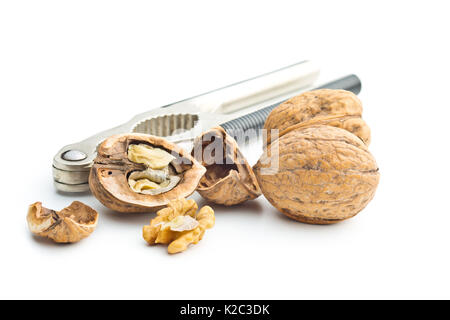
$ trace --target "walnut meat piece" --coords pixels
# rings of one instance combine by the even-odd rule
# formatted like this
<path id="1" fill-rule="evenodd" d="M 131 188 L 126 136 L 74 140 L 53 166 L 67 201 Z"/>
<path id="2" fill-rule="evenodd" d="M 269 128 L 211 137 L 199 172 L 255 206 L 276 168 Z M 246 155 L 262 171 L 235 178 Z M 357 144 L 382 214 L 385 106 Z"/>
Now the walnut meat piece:
<path id="1" fill-rule="evenodd" d="M 131 144 L 128 148 L 128 159 L 135 163 L 143 163 L 147 168 L 143 171 L 134 171 L 129 175 L 128 180 L 131 189 L 137 193 L 155 195 L 165 193 L 171 190 L 179 183 L 181 179 L 179 175 L 182 170 L 176 171 L 176 168 L 170 165 L 177 160 L 174 156 L 162 149 L 143 144 Z"/>
<path id="2" fill-rule="evenodd" d="M 235 140 L 224 131 L 221 127 L 217 127 L 205 132 L 195 139 L 192 153 L 196 159 L 206 167 L 206 173 L 201 179 L 199 184 L 197 190 L 201 196 L 209 201 L 219 204 L 229 206 L 239 204 L 243 202 L 257 198 L 261 193 L 258 183 L 252 169 L 239 149 Z"/>
<path id="3" fill-rule="evenodd" d="M 362 210 L 374 196 L 379 180 L 379 171 L 375 160 L 364 143 L 354 135 L 343 129 L 322 125 L 292 130 L 273 142 L 278 144 L 278 153 L 272 154 L 272 149 L 270 145 L 254 167 L 254 170 L 264 195 L 273 206 L 289 217 L 302 222 L 314 224 L 329 224 L 338 222 L 352 217 Z M 278 157 L 278 168 L 271 168 Z"/>
<path id="4" fill-rule="evenodd" d="M 36 235 L 49 238 L 58 243 L 72 243 L 77 242 L 89 236 L 95 230 L 98 219 L 98 214 L 95 210 L 84 204 L 78 201 L 74 201 L 69 207 L 57 212 L 43 207 L 41 202 L 37 202 L 29 206 L 27 217 L 28 225 L 31 232 Z"/>
<path id="5" fill-rule="evenodd" d="M 206 230 L 212 228 L 215 222 L 214 212 L 210 206 L 203 206 L 197 214 L 198 207 L 194 200 L 178 199 L 170 202 L 166 208 L 162 209 L 157 212 L 157 217 L 150 221 L 150 225 L 143 227 L 143 237 L 145 241 L 150 244 L 169 244 L 168 248 L 168 252 L 172 254 L 181 252 L 186 250 L 190 244 L 197 244 L 203 237 Z"/>
<path id="6" fill-rule="evenodd" d="M 156 170 L 164 169 L 168 166 L 170 162 L 176 159 L 175 157 L 166 151 L 160 148 L 155 148 L 145 144 L 133 144 L 129 146 L 128 153 L 128 159 L 136 163 L 141 163 L 145 164 L 150 168 Z"/>
<path id="7" fill-rule="evenodd" d="M 358 97 L 351 92 L 343 90 L 321 89 L 303 93 L 288 100 L 278 106 L 271 112 L 266 120 L 264 127 L 267 131 L 268 139 L 269 143 L 271 139 L 270 134 L 270 129 L 278 129 L 280 137 L 288 130 L 294 126 L 301 127 L 306 127 L 312 125 L 319 125 L 324 124 L 344 129 L 356 135 L 368 146 L 370 142 L 370 128 L 361 117 L 362 115 L 362 104 Z"/>
<path id="8" fill-rule="evenodd" d="M 189 196 L 194 192 L 206 169 L 192 157 L 188 152 L 160 137 L 142 134 L 120 134 L 108 138 L 99 146 L 96 158 L 90 172 L 89 183 L 91 191 L 98 200 L 110 209 L 121 212 L 150 212 L 158 210 L 165 206 L 172 200 Z"/>

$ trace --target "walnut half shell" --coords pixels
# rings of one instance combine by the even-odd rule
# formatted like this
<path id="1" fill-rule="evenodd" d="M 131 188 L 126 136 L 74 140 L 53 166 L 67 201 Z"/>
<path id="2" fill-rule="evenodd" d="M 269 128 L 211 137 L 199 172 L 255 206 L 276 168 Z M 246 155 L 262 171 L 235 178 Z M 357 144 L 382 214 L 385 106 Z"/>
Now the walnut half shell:
<path id="1" fill-rule="evenodd" d="M 212 202 L 228 206 L 239 204 L 243 202 L 257 198 L 261 193 L 260 188 L 252 169 L 239 149 L 235 140 L 230 136 L 220 127 L 216 127 L 204 133 L 195 139 L 192 153 L 196 159 L 202 163 L 206 168 L 206 173 L 201 179 L 197 190 L 202 197 Z"/>
<path id="2" fill-rule="evenodd" d="M 30 231 L 38 236 L 47 237 L 58 243 L 72 243 L 77 242 L 89 236 L 95 230 L 98 219 L 98 214 L 95 210 L 84 204 L 78 201 L 74 201 L 70 206 L 58 212 L 47 208 L 43 207 L 41 202 L 37 202 L 29 206 L 27 220 Z"/>
<path id="3" fill-rule="evenodd" d="M 143 134 L 121 134 L 109 137 L 98 148 L 96 158 L 90 172 L 89 181 L 90 188 L 95 197 L 103 204 L 110 209 L 121 212 L 152 212 L 163 208 L 172 200 L 188 197 L 194 192 L 206 169 L 199 163 L 186 151 L 180 147 L 160 137 Z M 167 174 L 170 178 L 158 185 L 159 178 L 164 179 Z M 140 153 L 132 154 L 133 149 L 139 149 Z"/>

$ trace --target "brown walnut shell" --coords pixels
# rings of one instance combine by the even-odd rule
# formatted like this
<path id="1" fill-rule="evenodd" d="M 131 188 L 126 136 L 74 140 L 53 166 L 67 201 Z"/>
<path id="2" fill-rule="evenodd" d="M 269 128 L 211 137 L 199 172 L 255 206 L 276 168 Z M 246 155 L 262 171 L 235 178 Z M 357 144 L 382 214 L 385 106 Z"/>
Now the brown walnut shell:
<path id="1" fill-rule="evenodd" d="M 222 205 L 229 206 L 239 204 L 257 198 L 261 193 L 258 183 L 252 169 L 239 149 L 235 140 L 230 136 L 220 127 L 216 127 L 204 133 L 195 139 L 192 153 L 206 168 L 206 173 L 201 179 L 197 189 L 200 195 L 207 200 Z M 216 151 L 220 152 L 219 155 Z"/>
<path id="2" fill-rule="evenodd" d="M 364 143 L 353 134 L 343 129 L 325 125 L 320 125 L 292 130 L 273 142 L 278 144 L 278 152 L 270 146 L 253 168 L 264 195 L 270 203 L 287 216 L 298 221 L 314 224 L 332 224 L 353 217 L 365 207 L 374 196 L 379 180 L 379 170 L 375 160 Z M 279 167 L 270 169 L 278 157 Z"/>
<path id="3" fill-rule="evenodd" d="M 113 210 L 121 212 L 152 212 L 160 209 L 164 207 L 172 200 L 182 198 L 186 198 L 194 192 L 198 184 L 206 169 L 198 162 L 186 151 L 180 147 L 167 141 L 163 138 L 144 134 L 122 134 L 112 136 L 107 139 L 98 147 L 97 156 L 91 169 L 89 180 L 90 189 L 96 198 L 107 207 Z M 157 195 L 141 194 L 132 190 L 128 183 L 128 177 L 131 172 L 136 171 L 142 171 L 147 168 L 142 164 L 133 162 L 128 159 L 128 147 L 132 144 L 145 144 L 160 148 L 174 155 L 180 160 L 183 171 L 180 182 L 171 190 Z"/>
<path id="4" fill-rule="evenodd" d="M 37 202 L 29 206 L 27 217 L 28 226 L 31 232 L 36 235 L 49 238 L 58 243 L 72 243 L 77 242 L 89 236 L 95 230 L 98 220 L 98 214 L 95 210 L 84 204 L 78 201 L 74 201 L 70 206 L 60 211 L 56 211 L 43 207 L 41 202 Z"/>
<path id="5" fill-rule="evenodd" d="M 285 133 L 284 131 L 295 125 L 302 127 L 306 127 L 312 125 L 319 125 L 324 124 L 345 129 L 359 137 L 368 146 L 370 142 L 370 128 L 361 117 L 362 115 L 362 104 L 358 97 L 351 92 L 343 90 L 321 89 L 303 93 L 288 100 L 278 106 L 271 112 L 266 120 L 264 127 L 267 131 L 268 143 L 271 141 L 270 132 L 271 129 L 279 129 L 279 137 Z"/>

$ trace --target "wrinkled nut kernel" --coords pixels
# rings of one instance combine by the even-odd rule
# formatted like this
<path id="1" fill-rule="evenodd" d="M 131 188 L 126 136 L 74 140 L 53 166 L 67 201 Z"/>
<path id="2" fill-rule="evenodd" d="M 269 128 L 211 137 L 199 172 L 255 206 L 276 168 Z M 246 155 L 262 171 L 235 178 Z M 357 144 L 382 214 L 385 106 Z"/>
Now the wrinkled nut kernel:
<path id="1" fill-rule="evenodd" d="M 143 227 L 143 238 L 149 244 L 169 244 L 168 248 L 168 252 L 172 254 L 181 252 L 186 250 L 190 244 L 196 244 L 202 239 L 206 229 L 213 228 L 215 221 L 214 212 L 210 206 L 203 206 L 197 214 L 198 206 L 194 200 L 179 199 L 170 201 L 167 207 L 158 211 L 156 218 L 152 219 L 149 225 Z"/>
<path id="2" fill-rule="evenodd" d="M 199 224 L 199 222 L 195 219 L 190 216 L 186 215 L 183 216 L 181 215 L 166 223 L 162 222 L 161 223 L 161 230 L 171 229 L 169 230 L 174 231 L 180 232 L 187 231 L 188 231 L 196 228 Z"/>
<path id="3" fill-rule="evenodd" d="M 129 146 L 128 153 L 128 159 L 136 163 L 143 163 L 148 167 L 152 169 L 162 169 L 167 168 L 170 162 L 177 158 L 166 151 L 160 148 L 155 148 L 145 144 L 133 144 Z"/>
<path id="4" fill-rule="evenodd" d="M 28 226 L 31 232 L 36 235 L 49 238 L 58 243 L 75 243 L 89 236 L 95 230 L 98 219 L 98 214 L 95 210 L 84 204 L 78 201 L 74 201 L 70 206 L 60 211 L 51 210 L 43 207 L 41 202 L 37 202 L 29 206 L 27 217 Z"/>
<path id="5" fill-rule="evenodd" d="M 272 149 L 269 145 L 266 151 L 254 167 L 254 171 L 259 182 L 262 192 L 272 205 L 287 216 L 298 221 L 314 224 L 332 224 L 353 217 L 363 209 L 374 196 L 379 180 L 379 170 L 375 160 L 364 143 L 353 134 L 343 129 L 324 125 L 319 125 L 290 131 L 276 140 L 279 145 L 278 152 L 272 155 Z M 270 168 L 278 160 L 278 168 Z"/>
<path id="6" fill-rule="evenodd" d="M 90 189 L 96 198 L 110 209 L 121 212 L 150 212 L 158 210 L 165 206 L 172 200 L 189 196 L 194 192 L 206 169 L 193 158 L 188 152 L 160 137 L 142 134 L 122 134 L 112 136 L 107 139 L 98 147 L 97 156 L 91 169 L 89 180 Z"/>
<path id="7" fill-rule="evenodd" d="M 358 97 L 351 92 L 343 90 L 321 89 L 303 93 L 288 100 L 273 109 L 266 120 L 264 127 L 267 131 L 267 144 L 271 143 L 271 129 L 278 129 L 281 136 L 292 130 L 299 128 L 315 125 L 328 125 L 344 129 L 354 134 L 358 137 L 368 146 L 370 142 L 370 128 L 361 117 L 362 115 L 362 104 Z"/>
<path id="8" fill-rule="evenodd" d="M 174 168 L 171 164 L 177 158 L 166 151 L 159 148 L 154 148 L 148 145 L 142 144 L 131 144 L 128 149 L 128 159 L 133 162 L 144 164 L 148 168 L 143 171 L 134 171 L 129 175 L 128 182 L 132 190 L 138 193 L 154 195 L 167 192 L 173 189 L 178 183 L 181 180 Z"/>
<path id="9" fill-rule="evenodd" d="M 239 204 L 257 198 L 261 193 L 258 183 L 252 169 L 239 149 L 235 140 L 230 136 L 220 127 L 216 127 L 204 133 L 195 139 L 192 154 L 206 169 L 206 173 L 201 179 L 197 189 L 198 193 L 207 200 L 219 204 L 229 206 Z"/>

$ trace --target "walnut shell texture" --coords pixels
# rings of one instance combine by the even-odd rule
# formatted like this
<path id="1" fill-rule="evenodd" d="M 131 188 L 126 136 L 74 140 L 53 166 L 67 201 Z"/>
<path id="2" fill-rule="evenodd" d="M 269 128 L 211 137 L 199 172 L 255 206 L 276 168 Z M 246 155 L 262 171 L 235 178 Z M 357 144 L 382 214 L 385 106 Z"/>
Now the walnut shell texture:
<path id="1" fill-rule="evenodd" d="M 199 163 L 186 151 L 182 148 L 169 142 L 163 138 L 144 134 L 120 134 L 109 137 L 99 146 L 96 158 L 90 172 L 89 181 L 90 188 L 95 197 L 103 204 L 110 209 L 121 212 L 154 212 L 164 207 L 172 200 L 182 198 L 186 198 L 194 192 L 198 184 L 206 169 Z M 129 145 L 142 143 L 148 144 L 165 150 L 179 157 L 182 161 L 180 166 L 184 169 L 180 182 L 171 190 L 157 195 L 142 194 L 134 192 L 130 187 L 128 183 L 128 175 L 134 171 L 143 171 L 146 167 L 142 164 L 133 162 L 129 160 L 127 154 Z"/>
<path id="2" fill-rule="evenodd" d="M 320 125 L 290 131 L 276 140 L 279 144 L 278 153 L 272 155 L 269 147 L 254 167 L 254 171 L 258 180 L 263 193 L 270 203 L 287 216 L 298 221 L 314 224 L 332 224 L 353 217 L 365 207 L 374 196 L 379 180 L 379 170 L 375 160 L 364 143 L 354 135 L 343 129 L 324 125 Z M 279 169 L 271 174 L 264 174 L 264 169 L 270 168 L 270 158 L 279 156 Z"/>
<path id="3" fill-rule="evenodd" d="M 236 205 L 257 198 L 261 193 L 259 185 L 252 169 L 238 147 L 237 142 L 220 127 L 217 127 L 203 133 L 195 139 L 192 153 L 206 168 L 206 173 L 201 179 L 197 190 L 200 195 L 207 200 L 217 204 L 228 206 Z M 220 163 L 216 163 L 206 151 L 213 142 L 223 149 L 222 156 L 219 160 Z"/>
<path id="4" fill-rule="evenodd" d="M 289 130 L 293 126 L 298 125 L 302 127 L 306 127 L 312 125 L 326 124 L 332 126 L 342 128 L 356 135 L 368 146 L 370 142 L 370 128 L 361 117 L 362 115 L 362 104 L 358 97 L 351 92 L 343 90 L 321 89 L 303 93 L 288 100 L 278 106 L 271 112 L 266 120 L 264 127 L 267 131 L 268 137 L 268 143 L 270 143 L 270 129 L 280 129 L 279 136 L 283 135 L 285 130 Z"/>
<path id="5" fill-rule="evenodd" d="M 41 202 L 37 202 L 29 206 L 27 217 L 28 226 L 31 232 L 36 235 L 49 238 L 58 243 L 75 243 L 89 236 L 95 230 L 98 220 L 98 214 L 95 210 L 84 204 L 78 201 L 74 201 L 70 206 L 58 212 L 47 208 L 43 207 Z"/>

